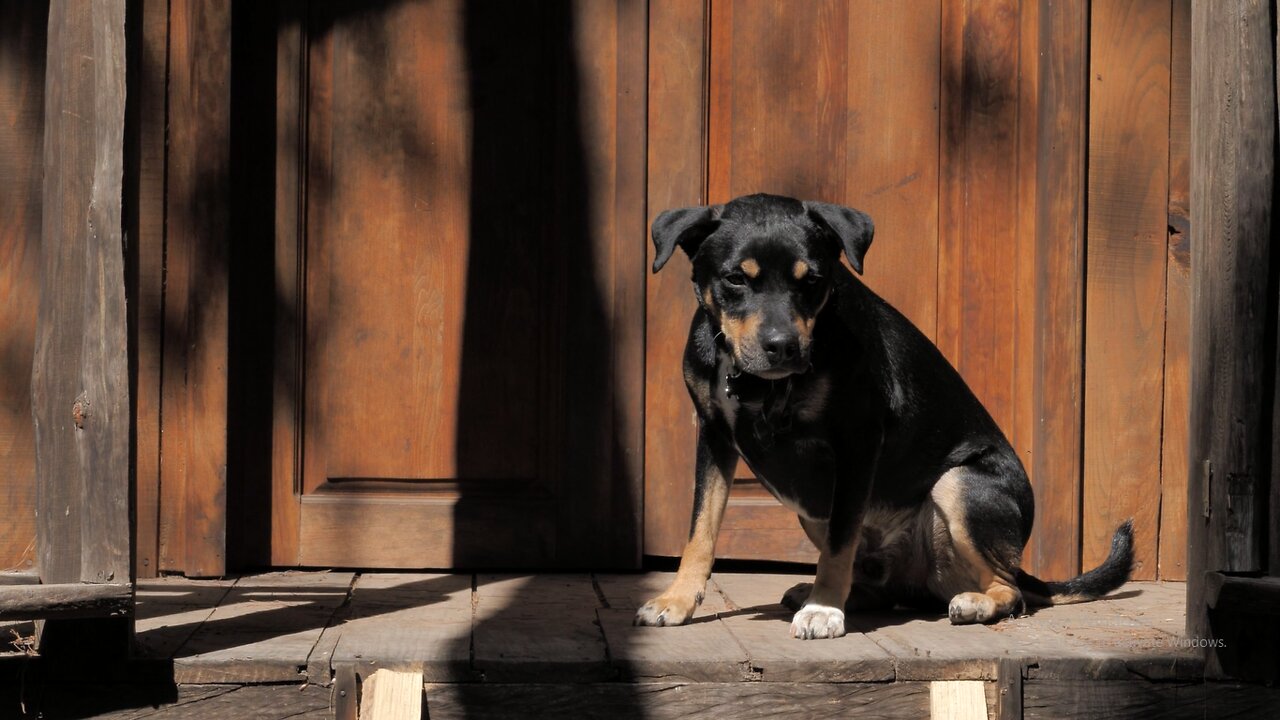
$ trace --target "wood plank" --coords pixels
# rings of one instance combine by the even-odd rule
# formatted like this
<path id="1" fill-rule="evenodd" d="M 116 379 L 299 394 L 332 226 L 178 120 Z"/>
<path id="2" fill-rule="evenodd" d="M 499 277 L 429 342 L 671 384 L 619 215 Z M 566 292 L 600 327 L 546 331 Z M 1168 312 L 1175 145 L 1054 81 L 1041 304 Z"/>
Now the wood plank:
<path id="1" fill-rule="evenodd" d="M 873 613 L 854 613 L 846 617 L 847 628 L 864 634 L 881 647 L 893 658 L 897 680 L 995 680 L 998 676 L 998 658 L 1013 651 L 1015 646 L 989 625 L 952 626 L 947 619 L 936 614 L 925 615 L 903 611 Z"/>
<path id="2" fill-rule="evenodd" d="M 1269 718 L 1280 701 L 1280 691 L 1262 686 L 1205 682 L 1180 683 L 1078 680 L 1028 681 L 1024 687 L 1024 717 L 1028 719 L 1069 717 L 1084 720 L 1128 719 L 1189 720 L 1208 717 L 1223 718 Z"/>
<path id="3" fill-rule="evenodd" d="M 250 717 L 265 720 L 331 720 L 329 690 L 316 686 L 280 685 L 245 686 L 209 685 L 178 685 L 173 701 L 158 701 L 148 698 L 146 690 L 133 692 L 137 699 L 122 703 L 122 688 L 103 688 L 96 696 L 99 709 L 132 705 L 133 708 L 93 716 L 116 720 L 140 720 L 145 717 L 160 720 L 236 720 Z M 49 710 L 51 716 L 57 716 L 58 705 L 54 704 Z M 91 700 L 83 704 L 91 709 L 95 706 Z"/>
<path id="4" fill-rule="evenodd" d="M 750 675 L 748 656 L 722 622 L 709 616 L 682 627 L 633 627 L 634 609 L 600 609 L 598 613 L 600 625 L 608 645 L 610 659 L 624 679 L 645 682 L 657 681 L 734 682 L 745 679 Z"/>
<path id="5" fill-rule="evenodd" d="M 232 683 L 297 682 L 305 680 L 308 658 L 335 611 L 347 598 L 353 574 L 332 572 L 307 573 L 280 572 L 241 578 L 214 612 L 174 654 L 174 680 L 179 683 Z"/>
<path id="6" fill-rule="evenodd" d="M 131 580 L 129 390 L 121 213 L 125 87 L 124 1 L 118 0 L 87 5 L 57 2 L 50 5 L 45 101 L 44 168 L 41 281 L 32 390 L 39 494 L 37 552 L 42 580 L 49 584 L 69 582 L 124 583 Z"/>
<path id="7" fill-rule="evenodd" d="M 151 579 L 139 582 L 136 597 L 134 637 L 136 655 L 146 658 L 169 659 L 212 614 L 234 585 L 234 580 L 192 580 L 175 576 Z"/>
<path id="8" fill-rule="evenodd" d="M 847 47 L 835 49 L 845 56 L 833 82 L 847 82 L 847 111 L 840 141 L 845 166 L 841 196 L 833 200 L 868 212 L 876 226 L 876 238 L 865 266 L 864 281 L 911 320 L 927 337 L 934 338 L 937 325 L 938 222 L 940 49 L 941 3 L 915 6 L 866 0 L 850 3 L 846 20 Z M 816 166 L 823 162 L 820 155 L 809 160 Z"/>
<path id="9" fill-rule="evenodd" d="M 606 607 L 620 609 L 637 609 L 649 600 L 659 595 L 669 587 L 675 576 L 674 572 L 646 572 L 635 574 L 600 574 L 594 576 L 595 584 L 604 600 Z M 694 619 L 717 615 L 728 610 L 725 599 L 719 591 L 713 578 L 707 585 L 702 602 L 694 613 Z"/>
<path id="10" fill-rule="evenodd" d="M 93 584 L 66 583 L 56 584 L 0 586 L 0 620 L 90 618 L 130 615 L 133 605 L 133 587 L 128 584 Z"/>
<path id="11" fill-rule="evenodd" d="M 925 683 L 686 683 L 663 681 L 655 682 L 564 685 L 451 684 L 427 686 L 427 709 L 432 720 L 455 718 L 508 718 L 513 708 L 532 714 L 560 717 L 582 717 L 645 718 L 653 720 L 678 720 L 691 717 L 779 718 L 920 718 L 929 716 L 929 690 Z"/>
<path id="12" fill-rule="evenodd" d="M 696 417 L 683 384 L 682 361 L 689 323 L 698 303 L 688 285 L 688 261 L 674 257 L 666 271 L 649 276 L 646 288 L 644 551 L 651 555 L 679 556 L 688 537 L 693 500 L 693 466 L 697 430 Z M 706 204 L 707 36 L 709 3 L 653 0 L 649 12 L 650 60 L 648 94 L 652 111 L 648 115 L 647 201 L 650 218 L 666 209 Z"/>
<path id="13" fill-rule="evenodd" d="M 992 717 L 1002 720 L 1022 720 L 1023 714 L 1023 663 L 1019 660 L 1011 658 L 1005 658 L 1000 661 L 998 669 L 998 696 L 996 712 L 992 713 Z"/>
<path id="14" fill-rule="evenodd" d="M 986 683 L 982 681 L 935 681 L 930 683 L 930 719 L 935 720 L 984 720 L 988 717 L 985 690 Z"/>
<path id="15" fill-rule="evenodd" d="M 364 680 L 361 690 L 362 696 L 359 711 L 359 720 L 419 720 L 423 713 L 423 677 L 421 672 L 409 672 L 380 669 Z"/>
<path id="16" fill-rule="evenodd" d="M 326 683 L 336 668 L 349 665 L 367 673 L 377 668 L 418 671 L 429 682 L 453 682 L 476 679 L 470 668 L 473 604 L 471 576 L 398 573 L 365 573 L 356 581 L 349 604 L 338 619 L 327 627 L 308 660 L 308 682 Z"/>
<path id="17" fill-rule="evenodd" d="M 1159 504 L 1149 500 L 1159 496 L 1161 439 L 1168 186 L 1170 3 L 1137 0 L 1092 6 L 1090 55 L 1089 210 L 1085 340 L 1085 424 L 1082 563 L 1086 569 L 1099 565 L 1107 555 L 1115 528 L 1128 518 L 1135 520 L 1135 580 L 1155 579 Z"/>
<path id="18" fill-rule="evenodd" d="M 1274 357 L 1266 353 L 1267 322 L 1258 321 L 1258 308 L 1266 307 L 1273 227 L 1270 212 L 1273 192 L 1276 113 L 1274 102 L 1274 57 L 1256 51 L 1272 42 L 1267 3 L 1238 2 L 1192 4 L 1191 166 L 1192 274 L 1189 518 L 1187 636 L 1208 638 L 1210 630 L 1204 597 L 1206 571 L 1262 571 L 1265 543 L 1259 497 L 1267 484 L 1265 459 L 1271 444 L 1262 423 L 1267 405 L 1259 398 Z"/>
<path id="19" fill-rule="evenodd" d="M 489 682 L 535 682 L 550 677 L 573 682 L 587 682 L 612 678 L 616 672 L 609 664 L 609 654 L 595 614 L 600 603 L 589 577 L 580 575 L 493 576 L 477 576 L 473 641 L 475 669 Z M 616 648 L 612 658 L 617 659 Z"/>
<path id="20" fill-rule="evenodd" d="M 131 283 L 129 299 L 130 328 L 136 361 L 132 371 L 135 411 L 135 570 L 137 577 L 155 577 L 159 571 L 161 372 L 162 367 L 164 268 L 166 102 L 168 27 L 168 2 L 145 0 L 130 10 L 129 27 L 137 71 L 128 83 L 133 116 L 129 124 L 136 168 L 130 193 L 135 199 L 128 212 L 129 256 Z"/>
<path id="21" fill-rule="evenodd" d="M 166 219 L 166 316 L 162 468 L 162 519 L 181 518 L 161 525 L 162 569 L 203 577 L 225 575 L 227 431 L 228 248 L 230 225 L 230 2 L 171 2 L 170 7 L 170 61 Z"/>
<path id="22" fill-rule="evenodd" d="M 1023 457 L 1035 491 L 1037 517 L 1023 559 L 1029 572 L 1051 578 L 1068 578 L 1080 572 L 1080 494 L 1081 480 L 1083 355 L 1086 161 L 1089 17 L 1087 5 L 1079 3 L 1041 4 L 1038 11 L 1036 132 L 1034 196 L 1034 257 L 1036 274 L 1033 366 L 1030 382 L 1035 423 L 1032 432 L 1030 461 Z"/>
<path id="23" fill-rule="evenodd" d="M 0 504 L 7 509 L 8 522 L 0 529 L 0 568 L 31 569 L 35 559 L 36 515 L 36 480 L 34 436 L 31 407 L 31 371 L 39 293 L 41 217 L 41 196 L 46 40 L 49 12 L 48 3 L 7 0 L 0 4 L 0 12 L 6 19 L 0 30 L 0 44 L 9 49 L 0 58 L 0 116 L 7 120 L 0 124 L 0 216 L 6 219 L 0 226 L 0 344 L 4 347 L 0 355 Z"/>
<path id="24" fill-rule="evenodd" d="M 302 297 L 300 285 L 300 258 L 304 242 L 305 162 L 307 144 L 306 101 L 306 40 L 305 5 L 298 0 L 280 3 L 276 66 L 277 88 L 276 148 L 275 157 L 276 187 L 275 195 L 274 284 L 276 294 L 274 344 L 275 382 L 273 386 L 272 413 L 271 521 L 270 562 L 277 567 L 299 564 L 299 506 L 301 445 L 301 406 L 296 397 L 302 385 Z"/>
<path id="25" fill-rule="evenodd" d="M 778 602 L 785 591 L 797 582 L 811 580 L 803 576 L 746 574 L 714 575 L 714 584 L 725 593 L 733 608 L 720 614 L 720 619 L 746 652 L 753 672 L 760 674 L 759 679 L 768 682 L 885 682 L 895 679 L 893 660 L 886 651 L 865 635 L 855 632 L 831 641 L 800 642 L 791 637 L 790 624 L 793 613 Z"/>
<path id="26" fill-rule="evenodd" d="M 964 0 L 949 0 L 942 4 L 941 30 L 940 147 L 941 160 L 938 253 L 938 328 L 935 342 L 960 373 L 1007 435 L 1011 434 L 1015 393 L 1026 389 L 1013 387 L 1016 258 L 1019 251 L 1018 224 L 1018 86 L 1019 4 L 1008 1 L 969 3 Z"/>
<path id="27" fill-rule="evenodd" d="M 1070 651 L 1047 654 L 1040 657 L 1032 676 L 1039 678 L 1064 677 L 1086 677 L 1100 679 L 1121 679 L 1139 677 L 1155 680 L 1177 680 L 1202 676 L 1203 666 L 1199 651 L 1181 643 L 1179 638 L 1119 613 L 1110 608 L 1110 604 L 1121 601 L 1104 601 L 1046 608 L 1037 612 L 1028 623 L 1046 629 L 1062 642 L 1072 644 Z"/>

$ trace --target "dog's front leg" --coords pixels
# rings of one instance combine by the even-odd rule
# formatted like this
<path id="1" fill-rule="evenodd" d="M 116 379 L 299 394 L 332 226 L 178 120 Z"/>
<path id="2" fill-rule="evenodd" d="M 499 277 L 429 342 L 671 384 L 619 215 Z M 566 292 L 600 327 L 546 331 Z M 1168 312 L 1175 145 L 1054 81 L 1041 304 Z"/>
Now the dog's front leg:
<path id="1" fill-rule="evenodd" d="M 738 454 L 731 441 L 722 434 L 703 427 L 700 431 L 697 451 L 695 496 L 690 538 L 684 549 L 675 579 L 664 593 L 646 603 L 637 612 L 633 624 L 649 626 L 680 625 L 688 622 L 697 606 L 701 603 L 714 560 L 715 544 L 727 501 Z"/>
<path id="2" fill-rule="evenodd" d="M 793 637 L 800 639 L 835 638 L 846 634 L 844 609 L 852 588 L 853 567 L 861 532 L 861 527 L 878 463 L 881 434 L 875 433 L 861 438 L 863 447 L 844 464 L 845 472 L 836 476 L 829 520 L 815 520 L 800 518 L 801 525 L 819 551 L 815 580 L 808 598 L 794 616 L 790 630 Z"/>

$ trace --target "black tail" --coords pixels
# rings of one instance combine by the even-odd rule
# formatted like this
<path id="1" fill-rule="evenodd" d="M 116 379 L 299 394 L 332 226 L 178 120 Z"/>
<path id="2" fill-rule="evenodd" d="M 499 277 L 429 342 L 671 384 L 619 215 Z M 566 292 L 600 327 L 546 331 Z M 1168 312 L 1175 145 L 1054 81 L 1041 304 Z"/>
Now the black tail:
<path id="1" fill-rule="evenodd" d="M 1035 605 L 1066 604 L 1096 600 L 1118 588 L 1129 579 L 1133 568 L 1133 539 L 1132 518 L 1117 528 L 1113 536 L 1109 555 L 1101 565 L 1072 579 L 1061 582 L 1045 582 L 1020 570 L 1016 578 L 1018 586 L 1022 591 L 1028 604 Z"/>

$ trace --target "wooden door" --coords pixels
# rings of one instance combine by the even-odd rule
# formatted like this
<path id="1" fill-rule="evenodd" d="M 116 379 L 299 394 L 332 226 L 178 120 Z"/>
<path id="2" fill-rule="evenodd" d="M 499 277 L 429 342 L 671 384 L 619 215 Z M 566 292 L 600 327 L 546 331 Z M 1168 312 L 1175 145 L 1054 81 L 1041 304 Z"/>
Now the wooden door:
<path id="1" fill-rule="evenodd" d="M 643 140 L 644 14 L 627 3 L 456 2 L 314 3 L 299 16 L 281 19 L 277 270 L 279 335 L 276 365 L 285 378 L 277 404 L 273 563 L 287 565 L 383 567 L 533 566 L 632 566 L 637 562 L 641 373 L 640 305 L 643 288 Z"/>

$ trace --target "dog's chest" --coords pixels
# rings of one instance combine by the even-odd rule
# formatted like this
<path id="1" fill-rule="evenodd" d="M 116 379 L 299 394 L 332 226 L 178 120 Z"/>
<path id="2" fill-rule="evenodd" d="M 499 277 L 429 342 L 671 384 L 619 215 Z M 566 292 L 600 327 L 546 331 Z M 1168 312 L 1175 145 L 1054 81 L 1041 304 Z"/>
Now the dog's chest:
<path id="1" fill-rule="evenodd" d="M 738 451 L 760 481 L 783 504 L 797 513 L 813 519 L 823 519 L 829 510 L 822 503 L 824 498 L 830 499 L 831 484 L 834 479 L 832 451 L 823 417 L 831 400 L 831 379 L 825 374 L 813 373 L 776 380 L 768 380 L 744 375 L 734 376 L 728 363 L 723 363 L 712 395 L 732 431 Z"/>

